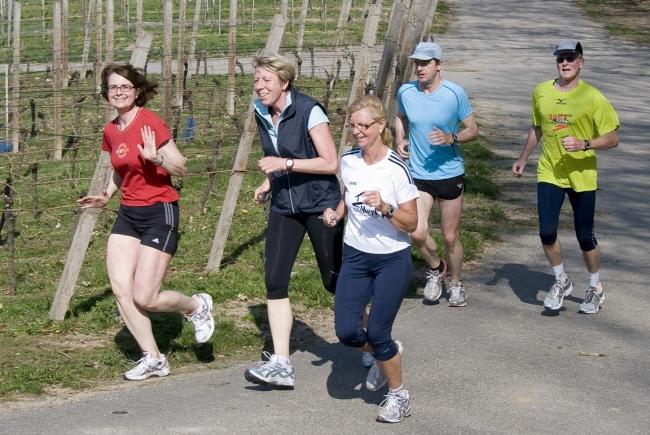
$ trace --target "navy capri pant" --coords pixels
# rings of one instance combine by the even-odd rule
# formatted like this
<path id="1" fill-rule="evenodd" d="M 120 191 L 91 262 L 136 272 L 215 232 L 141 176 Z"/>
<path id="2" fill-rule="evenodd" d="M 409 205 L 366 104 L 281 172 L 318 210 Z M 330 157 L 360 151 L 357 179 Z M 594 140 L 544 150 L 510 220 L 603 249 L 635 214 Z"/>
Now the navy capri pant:
<path id="1" fill-rule="evenodd" d="M 339 276 L 335 298 L 335 325 L 336 335 L 343 344 L 353 347 L 363 347 L 367 342 L 373 347 L 375 359 L 382 361 L 390 360 L 398 353 L 397 347 L 391 337 L 392 327 L 408 287 L 412 270 L 412 265 L 410 248 L 387 254 L 371 254 L 356 249 L 348 245 L 344 245 L 343 263 Z M 372 303 L 369 315 L 367 330 L 362 325 L 364 311 L 371 299 Z"/>
<path id="2" fill-rule="evenodd" d="M 538 187 L 538 206 L 540 239 L 543 245 L 552 245 L 556 241 L 559 222 L 559 217 L 565 196 L 568 196 L 573 210 L 575 234 L 582 251 L 588 252 L 596 248 L 597 242 L 594 233 L 594 220 L 596 196 L 596 191 L 577 192 L 569 188 L 563 188 L 549 183 L 539 182 Z"/>

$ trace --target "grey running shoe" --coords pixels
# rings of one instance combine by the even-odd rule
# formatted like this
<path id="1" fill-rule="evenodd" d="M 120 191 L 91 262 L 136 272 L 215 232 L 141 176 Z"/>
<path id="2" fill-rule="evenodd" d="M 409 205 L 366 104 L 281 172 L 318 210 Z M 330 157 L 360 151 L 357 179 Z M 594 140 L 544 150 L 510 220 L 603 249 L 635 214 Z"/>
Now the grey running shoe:
<path id="1" fill-rule="evenodd" d="M 278 360 L 277 356 L 264 351 L 264 355 L 269 361 L 261 361 L 257 367 L 250 368 L 245 371 L 245 380 L 256 384 L 272 386 L 281 389 L 294 389 L 294 370 L 291 364 L 285 365 Z"/>
<path id="2" fill-rule="evenodd" d="M 412 411 L 410 401 L 409 392 L 405 388 L 397 392 L 390 392 L 385 396 L 385 400 L 380 404 L 379 412 L 375 421 L 389 423 L 396 423 L 400 422 L 405 418 L 410 416 Z"/>
<path id="3" fill-rule="evenodd" d="M 362 355 L 362 363 L 365 368 L 370 368 L 373 364 L 375 361 L 375 359 L 371 352 L 363 352 Z"/>
<path id="4" fill-rule="evenodd" d="M 162 353 L 159 358 L 152 357 L 148 352 L 144 352 L 142 358 L 136 362 L 136 366 L 123 374 L 124 379 L 129 380 L 143 380 L 153 376 L 163 377 L 168 375 L 170 371 L 170 367 L 166 358 Z"/>
<path id="5" fill-rule="evenodd" d="M 426 276 L 427 282 L 424 288 L 424 295 L 425 299 L 433 302 L 438 300 L 442 294 L 443 290 L 443 281 L 447 273 L 447 266 L 445 260 L 441 260 L 443 267 L 443 271 L 441 272 L 437 270 L 429 269 Z"/>
<path id="6" fill-rule="evenodd" d="M 377 360 L 375 359 L 369 369 L 366 380 L 365 384 L 366 388 L 370 391 L 375 391 L 386 385 L 387 381 L 381 369 Z M 398 348 L 399 355 L 403 354 L 403 344 L 399 341 L 395 340 L 395 343 Z"/>
<path id="7" fill-rule="evenodd" d="M 586 314 L 594 314 L 598 312 L 603 303 L 605 299 L 603 288 L 601 283 L 598 283 L 597 287 L 589 287 L 585 292 L 585 297 L 583 302 L 579 305 L 578 312 Z"/>
<path id="8" fill-rule="evenodd" d="M 456 282 L 452 281 L 450 283 L 449 290 L 448 307 L 462 307 L 466 306 L 466 301 L 467 301 L 465 289 L 464 285 L 461 280 Z"/>
<path id="9" fill-rule="evenodd" d="M 573 290 L 573 285 L 570 279 L 567 274 L 562 274 L 559 280 L 556 281 L 552 286 L 547 296 L 544 301 L 544 307 L 553 310 L 558 310 L 562 308 L 564 298 L 570 295 Z"/>
<path id="10" fill-rule="evenodd" d="M 199 302 L 199 307 L 193 314 L 184 316 L 193 324 L 195 331 L 195 338 L 198 344 L 206 343 L 211 337 L 214 332 L 215 327 L 214 318 L 211 311 L 213 304 L 211 296 L 206 293 L 202 293 L 192 296 Z"/>

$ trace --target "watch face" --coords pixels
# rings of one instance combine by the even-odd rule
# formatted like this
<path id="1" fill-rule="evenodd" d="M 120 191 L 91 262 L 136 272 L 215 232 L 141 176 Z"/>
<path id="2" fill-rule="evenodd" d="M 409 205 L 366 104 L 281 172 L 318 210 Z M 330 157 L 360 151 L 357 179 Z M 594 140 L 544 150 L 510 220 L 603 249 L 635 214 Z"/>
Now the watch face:
<path id="1" fill-rule="evenodd" d="M 294 160 L 292 159 L 287 159 L 286 163 L 286 167 L 289 169 L 293 168 L 294 162 Z"/>

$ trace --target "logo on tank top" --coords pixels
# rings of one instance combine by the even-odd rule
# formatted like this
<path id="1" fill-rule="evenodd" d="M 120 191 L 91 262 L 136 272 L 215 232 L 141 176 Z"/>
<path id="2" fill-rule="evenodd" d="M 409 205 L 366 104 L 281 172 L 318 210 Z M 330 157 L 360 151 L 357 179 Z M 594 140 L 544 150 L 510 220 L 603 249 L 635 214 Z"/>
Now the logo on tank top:
<path id="1" fill-rule="evenodd" d="M 125 158 L 127 155 L 129 150 L 128 146 L 124 143 L 121 143 L 118 147 L 115 152 L 116 156 L 121 159 Z"/>

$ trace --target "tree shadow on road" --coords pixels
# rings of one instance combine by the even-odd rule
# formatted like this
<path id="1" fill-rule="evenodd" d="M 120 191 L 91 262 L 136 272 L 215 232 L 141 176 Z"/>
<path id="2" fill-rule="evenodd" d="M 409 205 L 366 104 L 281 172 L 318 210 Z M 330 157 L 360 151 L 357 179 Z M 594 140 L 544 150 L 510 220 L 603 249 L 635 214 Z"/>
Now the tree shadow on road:
<path id="1" fill-rule="evenodd" d="M 379 404 L 383 398 L 386 387 L 375 392 L 368 391 L 364 385 L 367 372 L 361 362 L 361 352 L 352 349 L 337 342 L 332 343 L 321 336 L 309 325 L 302 320 L 294 318 L 290 344 L 290 353 L 294 354 L 299 351 L 314 355 L 317 358 L 310 362 L 315 366 L 323 366 L 331 362 L 331 368 L 327 380 L 327 390 L 330 397 L 337 399 L 362 399 L 365 403 Z M 260 360 L 266 359 L 263 354 L 265 352 L 273 353 L 273 345 L 269 328 L 266 307 L 266 303 L 253 306 L 249 306 L 249 310 L 258 328 L 265 338 L 264 347 Z M 251 385 L 246 389 L 257 390 L 271 390 L 271 386 Z M 323 370 L 328 370 L 324 366 Z"/>
<path id="2" fill-rule="evenodd" d="M 507 280 L 508 284 L 515 295 L 517 295 L 522 302 L 533 305 L 543 306 L 543 300 L 554 281 L 552 274 L 535 271 L 530 269 L 525 265 L 514 263 L 507 263 L 499 267 L 491 269 L 494 274 L 492 278 L 485 283 L 490 286 L 495 286 L 503 279 Z M 576 302 L 582 302 L 582 300 L 571 295 L 564 299 Z M 555 315 L 558 313 L 545 310 L 541 315 Z M 541 291 L 542 295 L 538 296 Z"/>

